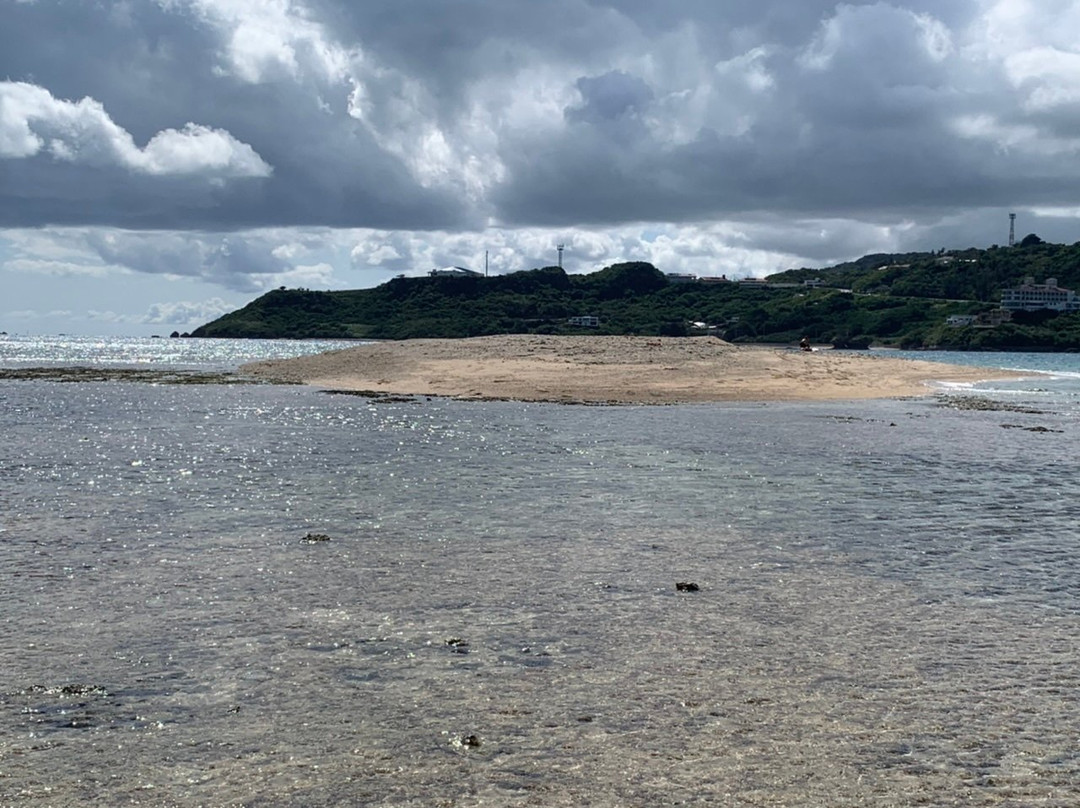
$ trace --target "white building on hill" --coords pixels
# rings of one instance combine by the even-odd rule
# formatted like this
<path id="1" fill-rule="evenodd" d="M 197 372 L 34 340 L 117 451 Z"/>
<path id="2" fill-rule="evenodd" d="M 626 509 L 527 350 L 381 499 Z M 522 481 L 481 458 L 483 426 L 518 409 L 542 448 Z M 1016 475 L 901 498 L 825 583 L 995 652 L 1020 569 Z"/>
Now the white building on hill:
<path id="1" fill-rule="evenodd" d="M 586 315 L 584 316 L 576 316 L 568 318 L 568 324 L 580 327 L 598 328 L 600 324 L 599 316 Z"/>
<path id="2" fill-rule="evenodd" d="M 1064 312 L 1080 311 L 1080 301 L 1073 290 L 1058 287 L 1056 278 L 1048 278 L 1044 284 L 1035 284 L 1033 277 L 1027 277 L 1020 286 L 1002 290 L 1001 308 L 1011 311 L 1033 311 L 1047 309 Z"/>

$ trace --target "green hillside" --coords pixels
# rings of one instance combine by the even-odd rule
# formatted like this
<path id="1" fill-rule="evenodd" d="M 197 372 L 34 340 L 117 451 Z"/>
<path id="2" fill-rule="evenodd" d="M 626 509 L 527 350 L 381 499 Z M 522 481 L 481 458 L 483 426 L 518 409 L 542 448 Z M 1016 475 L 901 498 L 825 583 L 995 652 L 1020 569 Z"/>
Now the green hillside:
<path id="1" fill-rule="evenodd" d="M 998 304 L 1001 289 L 1018 284 L 1028 275 L 1038 282 L 1054 277 L 1065 288 L 1080 288 L 1080 244 L 1064 245 L 1043 242 L 1034 235 L 1029 235 L 1015 247 L 999 247 L 920 253 L 868 255 L 855 261 L 824 269 L 795 269 L 774 275 L 769 280 L 795 282 L 817 277 L 830 286 L 849 288 L 854 292 L 905 296 L 971 300 Z"/>
<path id="2" fill-rule="evenodd" d="M 767 278 L 768 284 L 673 282 L 649 263 L 623 263 L 586 275 L 567 275 L 561 268 L 551 267 L 492 277 L 399 277 L 373 289 L 325 292 L 278 289 L 192 332 L 195 337 L 401 339 L 428 337 L 463 337 L 505 333 L 679 335 L 707 331 L 733 341 L 787 343 L 806 335 L 813 341 L 855 347 L 873 344 L 912 348 L 1080 350 L 1080 315 L 1040 312 L 1017 315 L 1013 322 L 992 327 L 946 326 L 949 315 L 986 313 L 998 307 L 1001 290 L 1032 276 L 1038 283 L 1052 277 L 1068 289 L 1080 286 L 1080 245 L 1046 244 L 1031 235 L 1017 247 L 872 256 L 825 269 L 792 269 Z M 572 327 L 568 318 L 586 315 L 599 317 L 600 328 Z"/>

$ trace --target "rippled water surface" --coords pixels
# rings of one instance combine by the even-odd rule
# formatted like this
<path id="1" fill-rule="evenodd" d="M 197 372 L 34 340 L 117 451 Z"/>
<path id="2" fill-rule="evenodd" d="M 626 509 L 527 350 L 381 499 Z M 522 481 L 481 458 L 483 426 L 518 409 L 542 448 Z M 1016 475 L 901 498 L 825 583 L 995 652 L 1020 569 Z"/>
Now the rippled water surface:
<path id="1" fill-rule="evenodd" d="M 0 805 L 507 805 L 1074 806 L 1080 802 L 1080 569 L 1076 555 L 1080 469 L 1076 416 L 1067 405 L 958 410 L 935 399 L 859 403 L 620 407 L 469 403 L 432 399 L 384 403 L 296 388 L 27 382 L 0 382 L 0 656 Z"/>
<path id="2" fill-rule="evenodd" d="M 233 370 L 242 363 L 311 354 L 355 345 L 355 342 L 326 340 L 264 340 L 113 337 L 10 335 L 0 333 L 0 367 L 73 366 L 186 369 L 215 370 Z"/>

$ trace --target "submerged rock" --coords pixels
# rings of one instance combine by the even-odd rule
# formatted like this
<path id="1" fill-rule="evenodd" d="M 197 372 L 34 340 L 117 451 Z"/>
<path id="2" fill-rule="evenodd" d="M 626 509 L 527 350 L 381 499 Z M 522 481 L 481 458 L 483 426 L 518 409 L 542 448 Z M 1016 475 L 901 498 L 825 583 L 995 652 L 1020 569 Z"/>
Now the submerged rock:
<path id="1" fill-rule="evenodd" d="M 1029 414 L 1045 414 L 1045 411 L 1029 407 L 996 400 L 979 396 L 966 396 L 944 395 L 938 397 L 938 405 L 960 410 L 987 411 L 996 411 Z"/>
<path id="2" fill-rule="evenodd" d="M 684 592 L 696 592 L 700 590 L 700 588 L 698 584 L 691 582 L 677 582 L 675 585 L 677 591 Z"/>
<path id="3" fill-rule="evenodd" d="M 455 653 L 462 654 L 467 654 L 469 651 L 469 642 L 465 639 L 457 637 L 452 637 L 445 640 L 445 644 Z"/>
<path id="4" fill-rule="evenodd" d="M 332 541 L 330 535 L 319 533 L 309 533 L 300 540 L 301 543 L 310 544 Z"/>
<path id="5" fill-rule="evenodd" d="M 1062 433 L 1063 430 L 1049 428 L 1041 425 L 1035 426 L 1030 426 L 1026 427 L 1018 424 L 1001 424 L 1002 428 L 1011 429 L 1019 429 L 1030 432 L 1039 433 Z"/>
<path id="6" fill-rule="evenodd" d="M 121 382 L 188 385 L 211 384 L 263 384 L 263 381 L 234 373 L 190 370 L 141 369 L 119 368 L 101 368 L 82 366 L 0 368 L 0 380 L 68 382 Z"/>

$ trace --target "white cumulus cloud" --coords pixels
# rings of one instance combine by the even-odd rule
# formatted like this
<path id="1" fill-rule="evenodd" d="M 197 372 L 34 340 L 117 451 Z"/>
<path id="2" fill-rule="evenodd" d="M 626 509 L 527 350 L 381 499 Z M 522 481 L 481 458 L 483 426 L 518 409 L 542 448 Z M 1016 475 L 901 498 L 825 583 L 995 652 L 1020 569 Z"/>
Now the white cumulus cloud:
<path id="1" fill-rule="evenodd" d="M 112 120 L 101 103 L 89 97 L 71 101 L 56 98 L 45 88 L 24 82 L 0 81 L 0 157 L 28 158 L 45 151 L 58 161 L 98 166 L 120 166 L 137 173 L 152 175 L 203 175 L 213 178 L 266 177 L 272 173 L 271 167 L 247 144 L 241 142 L 226 131 L 189 123 L 181 129 L 166 129 L 153 136 L 144 148 L 139 148 L 130 134 Z"/>
<path id="2" fill-rule="evenodd" d="M 231 311 L 236 307 L 230 305 L 220 298 L 213 298 L 209 300 L 195 302 L 189 301 L 162 302 L 151 305 L 144 316 L 140 318 L 140 322 L 148 324 L 196 325 L 211 321 Z"/>

